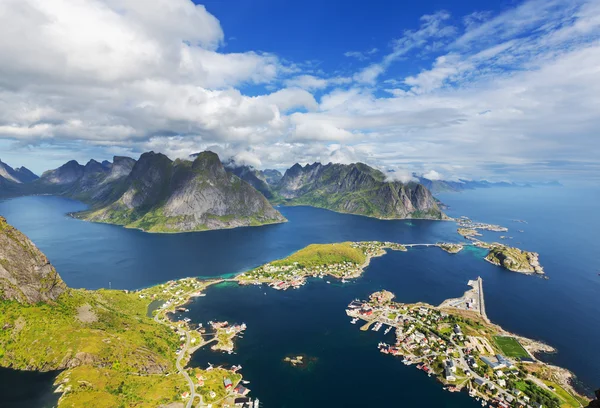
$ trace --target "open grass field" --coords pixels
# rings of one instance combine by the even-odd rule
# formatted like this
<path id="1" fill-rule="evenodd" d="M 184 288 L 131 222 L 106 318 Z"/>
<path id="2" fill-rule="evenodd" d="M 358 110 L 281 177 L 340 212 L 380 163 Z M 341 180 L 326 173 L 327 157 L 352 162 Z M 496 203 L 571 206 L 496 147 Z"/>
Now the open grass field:
<path id="1" fill-rule="evenodd" d="M 336 263 L 349 262 L 356 264 L 363 264 L 367 258 L 361 249 L 352 247 L 348 241 L 344 243 L 328 244 L 312 244 L 300 250 L 284 259 L 272 262 L 274 266 L 294 264 L 296 261 L 300 266 L 307 267 L 311 267 L 328 265 Z"/>
<path id="2" fill-rule="evenodd" d="M 512 337 L 494 336 L 493 338 L 495 343 L 500 349 L 504 355 L 508 357 L 519 358 L 528 358 L 531 356 L 529 354 L 518 341 L 518 340 Z"/>

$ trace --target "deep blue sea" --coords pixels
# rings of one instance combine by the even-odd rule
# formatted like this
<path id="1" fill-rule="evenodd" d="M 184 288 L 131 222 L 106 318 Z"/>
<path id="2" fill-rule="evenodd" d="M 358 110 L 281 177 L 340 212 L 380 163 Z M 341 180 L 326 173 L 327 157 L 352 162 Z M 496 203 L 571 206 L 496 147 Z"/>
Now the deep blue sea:
<path id="1" fill-rule="evenodd" d="M 507 233 L 485 233 L 487 240 L 499 240 L 500 235 L 511 236 L 504 242 L 540 253 L 540 259 L 550 280 L 509 272 L 483 261 L 481 250 L 467 250 L 452 256 L 437 248 L 419 248 L 374 259 L 362 278 L 346 284 L 316 280 L 298 290 L 279 292 L 268 288 L 221 285 L 210 288 L 206 297 L 196 299 L 190 306 L 189 317 L 198 322 L 220 319 L 247 323 L 248 329 L 236 345 L 237 354 L 229 355 L 201 350 L 194 355 L 191 365 L 222 364 L 243 364 L 242 372 L 264 407 L 425 406 L 456 407 L 478 406 L 464 394 L 447 394 L 435 381 L 413 367 L 406 367 L 393 357 L 380 354 L 376 346 L 384 337 L 383 333 L 363 332 L 350 323 L 343 309 L 353 298 L 363 298 L 382 287 L 394 292 L 398 300 L 406 302 L 425 301 L 435 304 L 463 293 L 468 279 L 482 276 L 489 319 L 518 334 L 545 341 L 559 350 L 544 359 L 574 371 L 584 387 L 600 387 L 600 354 L 597 349 L 600 336 L 600 242 L 596 237 L 600 227 L 600 216 L 597 212 L 600 191 L 565 188 L 513 188 L 478 190 L 440 195 L 451 216 L 466 215 L 477 221 L 502 224 L 511 230 Z M 216 276 L 236 273 L 284 256 L 311 243 L 368 240 L 387 240 L 404 243 L 432 243 L 440 241 L 462 241 L 453 222 L 417 221 L 384 221 L 305 207 L 284 207 L 279 209 L 290 222 L 271 226 L 172 235 L 150 234 L 109 225 L 94 224 L 70 218 L 64 214 L 86 208 L 79 202 L 57 197 L 37 196 L 0 201 L 0 215 L 28 235 L 49 258 L 68 285 L 74 287 L 135 289 L 186 276 Z M 49 402 L 33 402 L 36 397 L 47 398 L 48 390 L 42 386 L 2 387 L 9 381 L 28 385 L 29 381 L 15 381 L 24 374 L 0 370 L 0 396 L 18 406 L 51 406 Z M 289 354 L 305 354 L 317 360 L 306 369 L 296 369 L 280 361 Z M 513 219 L 527 220 L 527 224 L 515 223 Z"/>

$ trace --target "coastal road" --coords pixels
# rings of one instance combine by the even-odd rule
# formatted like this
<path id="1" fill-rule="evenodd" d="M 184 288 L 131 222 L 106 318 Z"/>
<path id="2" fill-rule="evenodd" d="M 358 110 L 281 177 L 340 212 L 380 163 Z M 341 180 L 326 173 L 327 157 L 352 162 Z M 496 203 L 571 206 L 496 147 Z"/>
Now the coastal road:
<path id="1" fill-rule="evenodd" d="M 176 367 L 179 373 L 184 376 L 188 383 L 190 390 L 189 400 L 186 405 L 186 408 L 192 408 L 196 396 L 195 391 L 195 386 L 191 378 L 182 366 L 181 362 L 185 356 L 190 347 L 190 337 L 189 332 L 185 329 L 186 342 L 183 348 L 177 357 L 176 363 Z M 155 316 L 154 319 L 157 323 L 166 324 L 159 319 L 160 313 L 159 311 Z M 202 398 L 201 401 L 202 404 Z"/>
<path id="2" fill-rule="evenodd" d="M 185 377 L 189 385 L 190 389 L 190 394 L 189 399 L 186 405 L 186 408 L 192 408 L 195 397 L 195 386 L 191 378 L 182 366 L 181 362 L 184 357 L 190 346 L 190 337 L 189 332 L 186 331 L 186 342 L 184 347 L 177 357 L 176 363 L 176 367 L 179 373 Z"/>

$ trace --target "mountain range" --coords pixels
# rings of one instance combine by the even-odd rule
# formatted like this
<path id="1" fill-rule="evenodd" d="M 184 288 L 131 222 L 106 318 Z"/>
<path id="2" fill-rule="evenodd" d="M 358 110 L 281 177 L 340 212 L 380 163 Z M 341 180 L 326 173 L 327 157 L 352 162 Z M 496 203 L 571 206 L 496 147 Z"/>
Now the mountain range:
<path id="1" fill-rule="evenodd" d="M 289 169 L 280 177 L 271 170 L 262 172 L 247 166 L 237 166 L 230 170 L 253 185 L 271 199 L 273 203 L 288 205 L 304 205 L 328 209 L 338 212 L 355 214 L 385 219 L 422 218 L 431 219 L 442 219 L 446 218 L 428 189 L 419 183 L 404 183 L 387 179 L 384 173 L 363 163 L 343 164 L 328 164 L 314 163 L 303 166 L 296 164 Z"/>
<path id="2" fill-rule="evenodd" d="M 363 163 L 294 165 L 283 174 L 276 170 L 258 170 L 249 166 L 240 166 L 229 160 L 223 165 L 217 154 L 207 151 L 192 155 L 193 160 L 172 160 L 160 153 L 143 153 L 137 161 L 127 157 L 115 156 L 112 162 L 91 160 L 84 165 L 73 160 L 28 182 L 0 179 L 0 197 L 36 194 L 55 194 L 77 199 L 89 205 L 90 209 L 71 215 L 85 220 L 116 224 L 151 232 L 180 232 L 262 225 L 282 222 L 286 220 L 272 205 L 307 205 L 342 212 L 386 219 L 420 218 L 435 219 L 446 219 L 428 188 L 416 182 L 404 183 L 387 179 L 385 174 Z M 6 169 L 5 174 L 17 174 L 16 170 Z"/>

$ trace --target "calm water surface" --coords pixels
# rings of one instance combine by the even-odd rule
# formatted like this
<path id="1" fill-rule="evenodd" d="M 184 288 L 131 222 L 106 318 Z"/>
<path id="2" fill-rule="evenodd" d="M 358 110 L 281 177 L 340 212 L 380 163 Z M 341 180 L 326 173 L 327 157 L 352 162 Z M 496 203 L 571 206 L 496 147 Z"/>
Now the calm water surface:
<path id="1" fill-rule="evenodd" d="M 466 251 L 452 256 L 436 248 L 416 249 L 375 259 L 362 278 L 345 285 L 317 280 L 296 291 L 279 292 L 266 288 L 223 285 L 210 288 L 206 297 L 197 299 L 190 307 L 190 317 L 199 322 L 220 318 L 249 324 L 247 332 L 237 343 L 237 354 L 226 355 L 202 349 L 193 356 L 192 364 L 202 366 L 210 363 L 241 364 L 250 387 L 266 407 L 335 406 L 371 406 L 397 399 L 399 406 L 424 406 L 461 407 L 478 406 L 465 395 L 445 393 L 437 383 L 412 367 L 405 367 L 396 359 L 379 353 L 376 346 L 384 333 L 360 332 L 344 314 L 348 302 L 382 288 L 392 290 L 401 302 L 425 301 L 436 304 L 448 297 L 460 295 L 466 288 L 466 281 L 477 276 L 483 277 L 488 317 L 508 330 L 547 342 L 560 352 L 545 359 L 573 370 L 587 387 L 600 387 L 600 353 L 596 352 L 600 331 L 600 264 L 597 259 L 600 245 L 596 237 L 600 222 L 596 209 L 600 191 L 560 188 L 494 189 L 442 195 L 441 199 L 450 205 L 449 216 L 467 215 L 478 221 L 498 223 L 510 228 L 508 244 L 539 252 L 549 280 L 504 271 L 482 260 L 480 251 Z M 109 225 L 87 223 L 67 217 L 65 213 L 85 208 L 81 203 L 57 197 L 27 197 L 0 202 L 0 215 L 28 235 L 48 257 L 71 287 L 133 289 L 188 276 L 214 276 L 240 272 L 288 254 L 311 243 L 338 242 L 348 240 L 388 240 L 405 243 L 459 241 L 454 223 L 422 221 L 383 221 L 304 207 L 280 208 L 290 222 L 273 226 L 172 235 L 150 234 Z M 293 369 L 280 361 L 287 355 L 301 353 L 317 358 L 316 363 L 306 370 Z M 486 239 L 499 240 L 499 234 L 486 232 Z M 0 383 L 11 374 L 0 370 Z M 515 223 L 512 219 L 525 219 L 527 224 Z"/>

